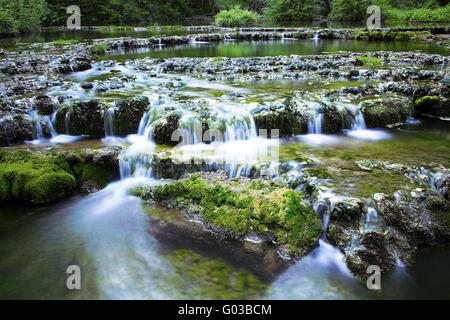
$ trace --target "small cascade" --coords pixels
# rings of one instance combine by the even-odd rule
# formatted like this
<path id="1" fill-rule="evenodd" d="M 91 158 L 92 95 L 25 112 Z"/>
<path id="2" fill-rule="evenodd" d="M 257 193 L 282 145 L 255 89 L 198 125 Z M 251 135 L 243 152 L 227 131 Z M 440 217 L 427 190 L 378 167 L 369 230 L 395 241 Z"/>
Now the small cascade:
<path id="1" fill-rule="evenodd" d="M 181 145 L 194 145 L 198 144 L 202 142 L 202 126 L 200 122 L 192 115 L 188 115 L 183 116 L 180 120 L 180 131 L 182 138 Z"/>
<path id="2" fill-rule="evenodd" d="M 53 125 L 54 117 L 56 113 L 56 111 L 51 117 L 49 116 L 46 117 L 45 120 L 49 130 L 52 138 L 56 137 L 58 134 Z"/>
<path id="3" fill-rule="evenodd" d="M 351 126 L 351 130 L 346 133 L 350 136 L 354 138 L 363 140 L 376 141 L 389 138 L 390 136 L 389 134 L 381 130 L 376 130 L 372 129 L 372 130 L 367 129 L 363 114 L 362 114 L 361 110 L 357 110 L 355 115 Z"/>
<path id="4" fill-rule="evenodd" d="M 113 124 L 114 119 L 114 115 L 115 109 L 113 108 L 109 108 L 105 113 L 104 118 L 105 132 L 105 136 L 107 137 L 111 137 L 115 136 L 114 131 L 114 122 Z"/>
<path id="5" fill-rule="evenodd" d="M 319 113 L 316 113 L 313 118 L 309 121 L 308 126 L 308 134 L 322 134 L 322 127 L 323 115 Z"/>
<path id="6" fill-rule="evenodd" d="M 376 230 L 378 222 L 378 213 L 373 207 L 369 207 L 367 210 L 366 219 L 365 229 L 368 230 Z"/>
<path id="7" fill-rule="evenodd" d="M 33 110 L 31 106 L 30 106 L 28 110 L 28 113 L 31 120 L 33 124 L 33 130 L 32 135 L 33 133 L 33 138 L 35 141 L 36 142 L 43 139 L 44 137 L 43 131 L 41 123 L 41 119 L 40 117 L 35 110 Z"/>
<path id="8" fill-rule="evenodd" d="M 256 129 L 252 127 L 254 126 L 254 121 L 252 116 L 250 116 L 250 126 L 245 119 L 238 119 L 234 117 L 226 123 L 226 130 L 224 136 L 224 142 L 233 142 L 243 140 L 248 140 L 251 138 L 256 138 Z"/>
<path id="9" fill-rule="evenodd" d="M 69 130 L 70 118 L 70 112 L 67 112 L 65 115 L 64 124 L 65 122 L 65 128 L 66 134 L 69 134 Z"/>
<path id="10" fill-rule="evenodd" d="M 359 109 L 356 115 L 354 123 L 352 125 L 351 131 L 361 130 L 365 130 L 367 129 L 366 126 L 363 114 L 362 113 Z"/>
<path id="11" fill-rule="evenodd" d="M 319 36 L 319 32 L 317 31 L 315 31 L 313 35 L 313 39 L 312 37 L 311 40 L 319 40 L 320 39 Z"/>

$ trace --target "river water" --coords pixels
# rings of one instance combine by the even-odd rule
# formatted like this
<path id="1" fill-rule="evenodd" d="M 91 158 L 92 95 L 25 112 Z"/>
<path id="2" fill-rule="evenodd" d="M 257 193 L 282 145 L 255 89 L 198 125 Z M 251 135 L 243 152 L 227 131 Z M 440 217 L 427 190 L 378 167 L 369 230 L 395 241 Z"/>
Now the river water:
<path id="1" fill-rule="evenodd" d="M 100 147 L 114 142 L 128 146 L 121 159 L 122 179 L 111 183 L 103 190 L 88 196 L 78 195 L 50 206 L 34 207 L 19 205 L 2 206 L 0 213 L 0 299 L 114 299 L 251 298 L 274 299 L 450 298 L 450 279 L 447 274 L 450 257 L 449 249 L 435 249 L 419 253 L 413 266 L 400 266 L 382 279 L 382 293 L 374 293 L 357 282 L 346 268 L 342 253 L 322 239 L 318 248 L 274 279 L 267 280 L 252 272 L 246 263 L 236 264 L 209 244 L 198 248 L 194 245 L 185 246 L 156 238 L 148 213 L 162 210 L 157 205 L 143 204 L 139 199 L 128 194 L 129 187 L 140 183 L 159 184 L 169 182 L 156 179 L 154 173 L 144 168 L 142 153 L 150 154 L 159 148 L 149 136 L 153 123 L 149 114 L 145 116 L 137 133 L 124 139 L 114 139 L 114 128 L 108 127 L 109 138 L 102 141 L 82 137 L 69 143 L 39 140 L 32 145 L 15 146 L 45 150 L 53 148 L 75 149 L 85 147 Z M 180 153 L 219 155 L 232 165 L 225 170 L 232 176 L 245 172 L 245 166 L 262 148 L 273 147 L 256 135 L 256 129 L 248 112 L 255 104 L 226 98 L 224 92 L 247 95 L 252 98 L 264 99 L 282 96 L 282 91 L 309 89 L 324 85 L 294 81 L 250 82 L 245 86 L 236 83 L 207 81 L 180 76 L 185 85 L 175 92 L 175 96 L 162 101 L 156 96 L 164 94 L 160 86 L 174 80 L 174 76 L 149 77 L 126 64 L 120 63 L 109 68 L 100 68 L 67 76 L 72 87 L 55 87 L 47 93 L 53 97 L 67 92 L 75 99 L 109 98 L 113 102 L 117 97 L 106 97 L 96 92 L 83 90 L 79 86 L 80 82 L 109 79 L 108 71 L 116 67 L 124 75 L 136 75 L 133 85 L 118 90 L 123 94 L 148 96 L 155 103 L 153 111 L 166 103 L 178 109 L 177 98 L 203 98 L 212 101 L 220 119 L 226 124 L 226 141 L 221 144 L 204 145 L 195 140 L 188 112 L 183 123 L 192 137 L 192 144 L 181 146 Z M 342 164 L 326 155 L 332 154 L 341 159 L 377 159 L 412 164 L 416 162 L 450 166 L 450 127 L 447 120 L 424 118 L 411 120 L 406 124 L 391 128 L 367 130 L 363 119 L 356 114 L 352 127 L 346 132 L 335 135 L 322 135 L 320 116 L 311 122 L 308 134 L 281 140 L 280 157 L 295 161 L 299 152 L 330 167 Z M 421 51 L 446 54 L 445 50 L 429 44 L 389 43 L 302 40 L 287 42 L 230 43 L 150 49 L 134 52 L 116 52 L 107 57 L 118 60 L 148 57 L 197 56 L 209 57 L 224 56 L 232 57 L 324 53 L 338 50 L 359 51 L 391 50 L 396 51 Z M 386 186 L 367 175 L 352 184 L 347 176 L 335 176 L 337 183 L 325 186 L 336 195 L 366 195 L 360 181 L 373 184 L 383 192 Z M 69 291 L 66 287 L 68 265 L 79 265 L 82 273 L 82 290 Z M 250 289 L 242 291 L 231 279 L 246 278 Z M 345 86 L 356 85 L 357 81 L 348 81 Z"/>

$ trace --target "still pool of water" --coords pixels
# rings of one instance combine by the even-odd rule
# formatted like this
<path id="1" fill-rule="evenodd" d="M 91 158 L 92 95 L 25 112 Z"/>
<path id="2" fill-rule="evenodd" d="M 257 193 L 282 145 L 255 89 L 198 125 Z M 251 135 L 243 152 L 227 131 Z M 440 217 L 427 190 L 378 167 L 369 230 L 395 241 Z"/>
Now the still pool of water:
<path id="1" fill-rule="evenodd" d="M 138 38 L 144 38 L 164 36 L 177 36 L 204 33 L 201 31 L 194 31 L 178 28 L 172 28 L 150 29 L 142 31 L 135 31 L 134 28 L 125 30 L 109 31 L 94 30 L 88 31 L 47 31 L 25 34 L 13 37 L 0 38 L 0 48 L 7 50 L 25 50 L 29 44 L 37 44 L 59 40 L 74 41 L 74 42 L 95 39 L 101 39 L 125 37 Z"/>
<path id="2" fill-rule="evenodd" d="M 448 55 L 450 51 L 446 47 L 427 42 L 383 41 L 338 40 L 317 40 L 308 39 L 304 40 L 285 40 L 255 41 L 251 42 L 241 41 L 229 41 L 213 43 L 198 43 L 189 45 L 167 46 L 157 46 L 149 48 L 131 49 L 114 51 L 106 55 L 104 59 L 135 59 L 148 57 L 157 58 L 186 57 L 245 57 L 268 56 L 306 55 L 336 53 L 341 51 L 358 52 L 371 52 L 383 50 L 388 51 L 418 51 L 435 54 Z"/>

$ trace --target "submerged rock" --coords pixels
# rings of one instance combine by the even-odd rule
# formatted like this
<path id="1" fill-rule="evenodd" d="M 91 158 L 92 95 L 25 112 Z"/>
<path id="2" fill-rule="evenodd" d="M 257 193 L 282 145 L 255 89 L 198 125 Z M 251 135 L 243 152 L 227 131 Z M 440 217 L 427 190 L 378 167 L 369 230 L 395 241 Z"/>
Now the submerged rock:
<path id="1" fill-rule="evenodd" d="M 309 252 L 318 245 L 318 241 L 322 233 L 322 227 L 319 219 L 307 202 L 303 194 L 264 179 L 254 179 L 244 178 L 228 179 L 225 174 L 218 172 L 216 173 L 205 173 L 188 175 L 174 184 L 154 187 L 146 186 L 139 186 L 129 191 L 145 200 L 152 200 L 162 202 L 171 206 L 177 206 L 183 208 L 188 216 L 203 222 L 207 228 L 227 239 L 243 239 L 253 233 L 269 239 L 288 252 L 292 257 L 300 258 Z"/>

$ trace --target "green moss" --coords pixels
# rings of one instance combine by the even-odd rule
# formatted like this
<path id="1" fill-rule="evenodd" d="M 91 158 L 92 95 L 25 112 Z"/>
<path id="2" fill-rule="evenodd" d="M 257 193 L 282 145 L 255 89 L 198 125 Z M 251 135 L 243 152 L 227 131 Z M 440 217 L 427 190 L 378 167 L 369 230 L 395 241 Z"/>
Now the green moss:
<path id="1" fill-rule="evenodd" d="M 255 232 L 264 235 L 274 235 L 279 244 L 284 244 L 293 254 L 303 254 L 317 242 L 322 232 L 321 222 L 314 211 L 304 204 L 305 196 L 299 192 L 280 186 L 276 187 L 263 180 L 254 181 L 242 178 L 238 183 L 232 181 L 210 180 L 203 175 L 193 174 L 187 178 L 174 184 L 150 188 L 142 187 L 132 190 L 132 193 L 145 199 L 151 198 L 160 201 L 174 201 L 182 205 L 186 208 L 192 208 L 191 213 L 201 214 L 205 222 L 211 223 L 235 237 L 242 237 L 250 233 Z"/>
<path id="2" fill-rule="evenodd" d="M 358 56 L 356 59 L 361 62 L 362 62 L 364 66 L 374 67 L 377 66 L 377 67 L 382 65 L 382 61 L 381 59 L 368 56 Z"/>
<path id="3" fill-rule="evenodd" d="M 92 55 L 101 56 L 105 54 L 106 52 L 106 45 L 104 44 L 98 44 L 91 46 L 90 51 L 90 52 Z"/>
<path id="4" fill-rule="evenodd" d="M 170 281 L 183 296 L 191 298 L 216 299 L 224 300 L 233 299 L 249 299 L 262 297 L 267 289 L 267 285 L 263 283 L 257 278 L 247 271 L 235 271 L 223 261 L 219 259 L 209 259 L 201 256 L 193 251 L 184 249 L 177 249 L 169 257 L 169 261 L 175 272 L 171 277 Z"/>
<path id="5" fill-rule="evenodd" d="M 78 179 L 79 183 L 86 182 L 92 183 L 102 188 L 106 187 L 108 183 L 108 179 L 106 170 L 104 168 L 90 164 L 84 164 L 79 167 L 78 172 Z"/>
<path id="6" fill-rule="evenodd" d="M 439 96 L 423 96 L 415 101 L 415 106 L 418 108 L 425 109 L 430 108 L 440 103 L 440 99 Z"/>
<path id="7" fill-rule="evenodd" d="M 27 201 L 38 204 L 49 203 L 59 199 L 63 198 L 72 193 L 76 185 L 76 181 L 74 176 L 57 165 L 50 156 L 23 150 L 16 151 L 0 152 L 0 201 L 7 201 L 11 200 L 18 201 Z"/>
<path id="8" fill-rule="evenodd" d="M 327 179 L 331 178 L 331 174 L 328 172 L 327 168 L 323 167 L 319 167 L 317 168 L 305 169 L 305 173 L 306 172 L 311 176 L 316 177 L 322 179 Z"/>
<path id="9" fill-rule="evenodd" d="M 68 40 L 62 39 L 58 39 L 51 42 L 56 46 L 63 46 L 73 44 L 78 42 L 78 40 Z"/>

